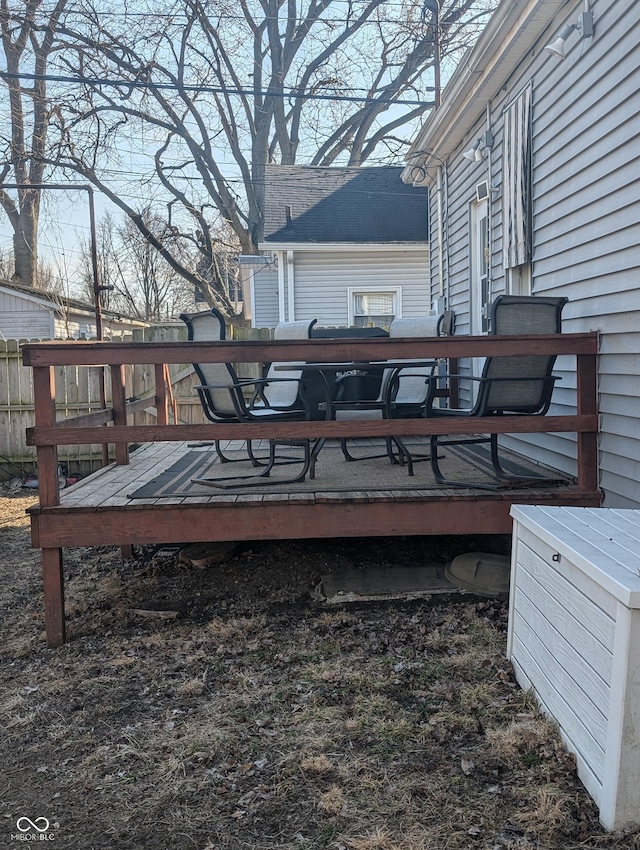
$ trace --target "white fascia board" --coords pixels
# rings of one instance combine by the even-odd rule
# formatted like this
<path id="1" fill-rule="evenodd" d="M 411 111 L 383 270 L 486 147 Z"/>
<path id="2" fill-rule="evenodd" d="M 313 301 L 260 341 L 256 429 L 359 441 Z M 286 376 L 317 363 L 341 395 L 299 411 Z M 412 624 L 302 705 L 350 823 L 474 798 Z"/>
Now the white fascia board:
<path id="1" fill-rule="evenodd" d="M 502 0 L 475 45 L 462 59 L 444 90 L 441 106 L 433 111 L 418 133 L 405 158 L 412 164 L 406 166 L 401 175 L 405 183 L 413 184 L 412 171 L 416 165 L 423 165 L 428 158 L 423 152 L 428 151 L 435 155 L 434 166 L 447 159 L 482 115 L 487 105 L 509 78 L 513 72 L 528 56 L 544 32 L 553 27 L 555 17 L 562 9 L 567 16 L 574 4 L 579 9 L 579 2 L 573 3 L 569 0 Z M 436 177 L 429 174 L 423 185 L 433 183 Z"/>
<path id="2" fill-rule="evenodd" d="M 422 251 L 428 249 L 429 245 L 427 241 L 420 243 L 401 243 L 397 242 L 381 243 L 262 243 L 258 245 L 259 250 L 287 251 L 300 252 L 338 252 L 361 251 L 379 252 L 396 249 L 405 251 L 409 250 Z"/>

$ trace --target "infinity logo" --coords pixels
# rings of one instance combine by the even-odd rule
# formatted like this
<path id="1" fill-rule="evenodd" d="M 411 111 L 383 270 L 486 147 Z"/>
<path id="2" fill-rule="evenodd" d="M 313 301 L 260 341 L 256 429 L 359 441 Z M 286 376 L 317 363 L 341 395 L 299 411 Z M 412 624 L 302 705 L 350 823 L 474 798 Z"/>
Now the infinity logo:
<path id="1" fill-rule="evenodd" d="M 41 833 L 46 832 L 49 828 L 49 820 L 45 817 L 36 818 L 35 822 L 26 817 L 20 817 L 15 825 L 20 832 L 27 832 L 31 829 L 35 829 L 36 831 Z M 26 826 L 20 825 L 22 824 L 26 824 Z"/>

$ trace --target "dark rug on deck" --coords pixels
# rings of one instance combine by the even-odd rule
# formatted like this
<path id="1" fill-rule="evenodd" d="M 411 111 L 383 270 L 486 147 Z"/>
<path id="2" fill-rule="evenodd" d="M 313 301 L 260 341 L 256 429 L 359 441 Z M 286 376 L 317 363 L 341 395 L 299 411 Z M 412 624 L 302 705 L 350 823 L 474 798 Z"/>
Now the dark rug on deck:
<path id="1" fill-rule="evenodd" d="M 295 476 L 299 464 L 279 462 L 268 477 L 251 479 L 260 486 L 243 486 L 239 480 L 229 490 L 193 483 L 194 478 L 217 478 L 245 475 L 256 475 L 261 469 L 252 467 L 245 452 L 226 452 L 235 463 L 221 463 L 212 447 L 200 448 L 187 453 L 171 466 L 128 496 L 133 499 L 197 497 L 239 493 L 270 494 L 279 491 L 278 483 L 282 484 L 281 492 L 293 493 L 381 491 L 437 489 L 428 460 L 414 463 L 414 477 L 409 477 L 406 466 L 392 464 L 385 456 L 348 463 L 337 446 L 324 446 L 317 460 L 315 478 L 287 485 L 283 482 Z M 447 478 L 472 484 L 491 483 L 493 479 L 488 446 L 476 445 L 442 447 L 440 464 L 442 472 Z M 518 455 L 503 449 L 501 456 L 503 467 L 509 474 L 521 477 L 544 475 L 546 480 L 528 486 L 557 486 L 573 483 L 573 478 L 534 464 Z M 381 453 L 385 448 L 381 445 L 360 446 L 348 443 L 354 457 Z M 428 454 L 428 444 L 415 445 L 407 441 L 413 455 Z M 279 446 L 278 453 L 294 457 L 302 449 Z M 505 488 L 524 486 L 516 483 Z"/>

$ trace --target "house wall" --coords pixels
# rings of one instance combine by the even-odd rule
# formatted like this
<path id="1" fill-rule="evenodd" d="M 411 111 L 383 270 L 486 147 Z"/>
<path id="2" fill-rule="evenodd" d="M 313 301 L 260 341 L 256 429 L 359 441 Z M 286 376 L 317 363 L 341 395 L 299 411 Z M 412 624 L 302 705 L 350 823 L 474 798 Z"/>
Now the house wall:
<path id="1" fill-rule="evenodd" d="M 5 339 L 27 338 L 32 339 L 51 338 L 54 333 L 54 326 L 52 313 L 39 304 L 9 292 L 0 291 L 0 332 Z"/>
<path id="2" fill-rule="evenodd" d="M 63 339 L 70 338 L 78 339 L 83 336 L 88 339 L 96 336 L 96 327 L 95 320 L 88 316 L 81 317 L 71 313 L 66 319 L 60 318 L 55 318 L 55 337 Z"/>
<path id="3" fill-rule="evenodd" d="M 446 238 L 442 260 L 448 305 L 456 311 L 456 333 L 469 333 L 470 213 L 477 183 L 486 179 L 493 185 L 501 186 L 502 110 L 528 83 L 532 82 L 533 232 L 532 293 L 569 297 L 563 316 L 563 330 L 570 332 L 598 329 L 602 335 L 599 380 L 601 423 L 600 456 L 601 482 L 607 507 L 640 507 L 640 372 L 640 181 L 637 176 L 640 163 L 640 20 L 634 0 L 595 0 L 591 4 L 595 22 L 595 36 L 589 46 L 576 32 L 567 39 L 565 60 L 559 61 L 542 49 L 565 23 L 574 23 L 584 5 L 572 4 L 553 21 L 535 49 L 528 54 L 490 104 L 489 116 L 482 112 L 471 132 L 461 142 L 448 162 L 445 213 Z M 568 473 L 575 472 L 575 435 L 536 435 L 535 440 L 506 441 L 538 459 Z M 500 191 L 490 194 L 490 261 L 492 298 L 508 289 L 502 264 L 502 204 Z M 551 412 L 561 414 L 575 411 L 575 364 L 559 358 L 555 372 L 562 377 L 556 388 Z M 493 147 L 482 163 L 469 163 L 461 155 L 487 127 L 488 116 L 494 136 Z M 432 228 L 432 287 L 435 292 L 439 261 L 436 226 Z M 436 221 L 436 192 L 431 192 L 431 221 Z"/>
<path id="4" fill-rule="evenodd" d="M 427 315 L 431 308 L 429 292 L 429 259 L 427 246 L 418 250 L 399 249 L 339 251 L 296 252 L 294 268 L 295 278 L 295 320 L 317 318 L 319 326 L 344 326 L 349 324 L 348 288 L 353 287 L 365 289 L 372 287 L 402 287 L 402 316 Z"/>
<path id="5" fill-rule="evenodd" d="M 269 268 L 264 270 L 254 271 L 251 276 L 252 310 L 252 326 L 257 328 L 264 327 L 275 327 L 279 320 L 278 281 L 278 269 Z"/>

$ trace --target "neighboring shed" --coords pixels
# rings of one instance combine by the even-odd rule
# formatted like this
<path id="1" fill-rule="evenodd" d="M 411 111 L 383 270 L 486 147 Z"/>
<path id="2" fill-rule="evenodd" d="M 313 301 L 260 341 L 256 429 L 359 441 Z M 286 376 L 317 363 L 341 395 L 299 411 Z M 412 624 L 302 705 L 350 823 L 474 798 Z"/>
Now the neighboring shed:
<path id="1" fill-rule="evenodd" d="M 0 284 L 0 338 L 15 339 L 91 338 L 96 336 L 96 318 L 93 306 L 78 300 L 63 297 L 3 280 Z M 102 313 L 103 321 L 103 332 L 105 339 L 132 333 L 134 329 L 150 327 L 150 323 L 123 316 L 105 309 Z"/>
<path id="2" fill-rule="evenodd" d="M 273 325 L 282 320 L 318 319 L 318 324 L 328 326 L 387 324 L 395 316 L 425 315 L 431 308 L 428 287 L 428 198 L 402 183 L 400 167 L 348 168 L 293 166 L 268 166 L 266 171 L 265 234 L 260 248 L 276 257 L 276 266 L 252 273 L 251 287 L 252 323 L 256 327 Z"/>
<path id="3" fill-rule="evenodd" d="M 485 333 L 487 305 L 500 293 L 568 296 L 562 327 L 570 332 L 598 329 L 602 335 L 599 375 L 601 485 L 607 507 L 640 507 L 640 499 L 640 279 L 640 18 L 635 0 L 594 0 L 589 4 L 559 0 L 502 0 L 475 46 L 466 55 L 446 87 L 441 107 L 431 114 L 414 141 L 403 176 L 406 183 L 428 188 L 431 200 L 431 299 L 442 297 L 446 307 L 456 311 L 457 332 Z M 532 436 L 523 451 L 555 468 L 574 472 L 576 445 L 571 435 Z M 552 414 L 575 410 L 575 379 L 572 364 L 558 360 L 556 372 L 564 378 L 555 389 Z M 568 24 L 564 60 L 545 49 Z M 595 32 L 588 36 L 591 18 Z"/>

